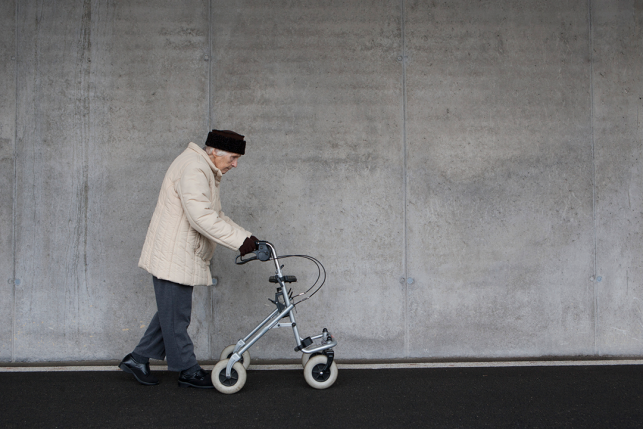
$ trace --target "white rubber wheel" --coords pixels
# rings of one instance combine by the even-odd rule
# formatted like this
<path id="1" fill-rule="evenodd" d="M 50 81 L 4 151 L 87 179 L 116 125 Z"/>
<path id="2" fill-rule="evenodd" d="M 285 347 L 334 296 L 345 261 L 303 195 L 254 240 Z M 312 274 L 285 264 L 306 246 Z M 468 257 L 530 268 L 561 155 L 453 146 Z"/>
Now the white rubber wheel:
<path id="1" fill-rule="evenodd" d="M 335 360 L 327 371 L 321 373 L 321 369 L 325 366 L 328 357 L 322 354 L 311 357 L 306 364 L 304 371 L 305 380 L 310 386 L 316 389 L 325 389 L 333 385 L 337 378 L 338 374 L 338 370 Z"/>
<path id="2" fill-rule="evenodd" d="M 311 357 L 312 356 L 318 355 L 321 353 L 317 353 L 309 354 L 303 353 L 302 356 L 302 367 L 304 367 L 305 369 L 306 364 Z"/>
<path id="3" fill-rule="evenodd" d="M 245 384 L 247 378 L 245 369 L 241 363 L 237 362 L 233 365 L 230 379 L 226 379 L 226 369 L 229 359 L 224 359 L 226 360 L 219 361 L 214 367 L 211 374 L 213 385 L 220 392 L 226 394 L 232 394 L 237 392 L 242 389 Z"/>
<path id="4" fill-rule="evenodd" d="M 236 346 L 237 345 L 229 345 L 223 350 L 220 356 L 220 360 L 222 360 L 229 359 L 232 355 Z M 242 363 L 245 369 L 248 369 L 251 360 L 250 355 L 248 351 L 247 351 L 242 354 L 240 362 Z"/>

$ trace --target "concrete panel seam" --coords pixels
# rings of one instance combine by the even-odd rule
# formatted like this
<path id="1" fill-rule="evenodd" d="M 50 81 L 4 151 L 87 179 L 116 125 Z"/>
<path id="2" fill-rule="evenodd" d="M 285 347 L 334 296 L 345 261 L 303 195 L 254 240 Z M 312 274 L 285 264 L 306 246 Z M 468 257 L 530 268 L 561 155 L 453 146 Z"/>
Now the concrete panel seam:
<path id="1" fill-rule="evenodd" d="M 407 137 L 406 133 L 407 127 L 407 116 L 406 112 L 407 104 L 406 81 L 406 62 L 405 29 L 405 0 L 401 0 L 401 27 L 402 49 L 402 56 L 401 60 L 402 66 L 402 93 L 403 101 L 402 111 L 403 157 L 403 253 L 403 262 L 404 278 L 408 279 L 408 266 L 407 264 L 408 258 L 407 221 L 407 208 L 408 188 L 407 183 L 408 179 L 407 168 Z M 409 286 L 407 282 L 403 282 L 404 292 L 404 300 L 405 304 L 404 311 L 404 356 L 409 357 L 409 328 L 408 313 L 409 301 L 408 296 Z"/>
<path id="2" fill-rule="evenodd" d="M 592 204 L 593 226 L 594 261 L 593 278 L 597 278 L 597 227 L 596 204 L 596 171 L 595 148 L 594 123 L 594 98 L 593 75 L 593 47 L 592 6 L 592 0 L 588 0 L 588 27 L 589 49 L 589 64 L 590 106 L 590 131 L 592 158 Z M 598 282 L 593 282 L 594 306 L 594 355 L 598 354 L 597 340 L 598 320 Z"/>
<path id="3" fill-rule="evenodd" d="M 211 99 L 212 77 L 212 65 L 213 61 L 212 54 L 212 0 L 209 0 L 208 5 L 208 78 L 207 83 L 208 87 L 207 94 L 208 97 L 207 126 L 206 134 L 211 130 Z M 209 288 L 209 297 L 211 314 L 210 315 L 211 319 L 207 324 L 207 330 L 206 328 L 207 335 L 209 358 L 213 359 L 213 346 L 211 338 L 214 332 L 211 332 L 211 326 L 214 319 L 214 294 L 212 288 Z"/>
<path id="4" fill-rule="evenodd" d="M 214 65 L 214 59 L 212 53 L 212 45 L 213 41 L 212 34 L 213 29 L 212 26 L 212 0 L 209 0 L 209 14 L 208 18 L 209 32 L 208 40 L 209 48 L 209 56 L 210 60 L 209 63 L 208 86 L 208 132 L 212 129 L 213 123 L 216 124 L 216 120 L 213 120 L 212 104 L 212 100 L 213 94 L 212 87 L 213 83 L 212 78 L 212 69 Z"/>
<path id="5" fill-rule="evenodd" d="M 208 129 L 205 131 L 209 132 L 211 129 L 211 91 L 212 83 L 211 79 L 212 75 L 212 65 L 213 61 L 212 54 L 212 7 L 211 9 L 212 0 L 209 0 L 208 17 L 208 57 L 209 61 L 208 68 L 208 106 L 207 119 Z"/>
<path id="6" fill-rule="evenodd" d="M 12 290 L 11 295 L 12 302 L 11 305 L 12 311 L 11 318 L 12 322 L 11 335 L 11 362 L 15 362 L 16 322 L 16 252 L 16 217 L 17 195 L 17 149 L 18 127 L 18 66 L 19 62 L 18 51 L 18 9 L 19 1 L 16 0 L 15 4 L 14 19 L 14 44 L 15 48 L 14 63 L 15 97 L 14 131 L 13 152 L 13 190 L 12 213 L 12 277 L 11 286 Z"/>

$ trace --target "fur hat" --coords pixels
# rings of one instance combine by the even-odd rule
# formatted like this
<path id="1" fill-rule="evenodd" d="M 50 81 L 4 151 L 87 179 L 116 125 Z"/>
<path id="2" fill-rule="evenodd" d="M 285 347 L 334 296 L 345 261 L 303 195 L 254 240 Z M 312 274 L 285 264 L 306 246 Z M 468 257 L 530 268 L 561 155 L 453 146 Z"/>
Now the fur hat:
<path id="1" fill-rule="evenodd" d="M 209 133 L 205 143 L 206 145 L 214 148 L 241 155 L 245 155 L 245 149 L 246 143 L 244 139 L 244 136 L 229 130 L 213 130 Z"/>

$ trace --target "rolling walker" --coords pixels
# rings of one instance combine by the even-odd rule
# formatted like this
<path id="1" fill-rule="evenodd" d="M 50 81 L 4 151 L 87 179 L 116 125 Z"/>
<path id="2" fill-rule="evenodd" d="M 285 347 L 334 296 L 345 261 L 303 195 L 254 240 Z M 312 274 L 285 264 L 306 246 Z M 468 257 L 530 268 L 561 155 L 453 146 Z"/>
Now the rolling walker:
<path id="1" fill-rule="evenodd" d="M 273 260 L 276 270 L 274 276 L 270 276 L 269 281 L 278 285 L 274 301 L 270 300 L 277 308 L 245 337 L 236 343 L 225 348 L 221 354 L 220 360 L 214 367 L 211 374 L 214 387 L 221 393 L 232 394 L 242 389 L 246 381 L 246 370 L 250 364 L 250 355 L 248 351 L 260 338 L 273 328 L 290 327 L 293 331 L 296 344 L 295 351 L 301 351 L 305 380 L 312 388 L 325 389 L 331 386 L 337 379 L 338 369 L 334 359 L 334 348 L 338 343 L 325 327 L 318 336 L 301 338 L 295 318 L 294 311 L 296 305 L 311 298 L 324 284 L 327 275 L 322 264 L 314 258 L 306 255 L 288 255 L 278 256 L 272 244 L 266 241 L 258 241 L 254 256 L 244 259 L 238 255 L 234 263 L 241 265 L 254 260 L 264 261 Z M 316 281 L 307 291 L 294 296 L 292 292 L 285 284 L 297 282 L 296 276 L 283 275 L 280 260 L 293 257 L 304 258 L 316 263 L 319 274 Z M 287 316 L 291 322 L 280 322 Z"/>

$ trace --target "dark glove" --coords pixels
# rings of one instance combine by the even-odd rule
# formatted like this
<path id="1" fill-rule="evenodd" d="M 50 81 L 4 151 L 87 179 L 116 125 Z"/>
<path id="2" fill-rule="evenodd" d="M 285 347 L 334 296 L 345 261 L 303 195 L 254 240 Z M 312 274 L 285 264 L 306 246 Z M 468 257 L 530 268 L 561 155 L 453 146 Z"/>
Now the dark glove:
<path id="1" fill-rule="evenodd" d="M 255 236 L 251 236 L 247 238 L 246 238 L 243 243 L 239 249 L 240 255 L 243 256 L 249 253 L 251 253 L 257 250 L 257 241 L 259 241 Z"/>

